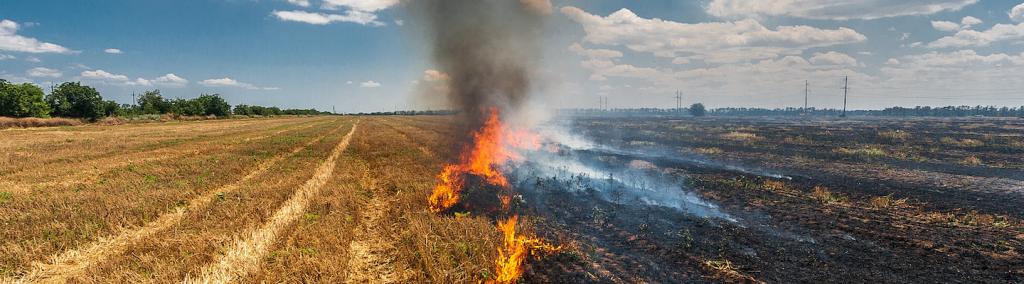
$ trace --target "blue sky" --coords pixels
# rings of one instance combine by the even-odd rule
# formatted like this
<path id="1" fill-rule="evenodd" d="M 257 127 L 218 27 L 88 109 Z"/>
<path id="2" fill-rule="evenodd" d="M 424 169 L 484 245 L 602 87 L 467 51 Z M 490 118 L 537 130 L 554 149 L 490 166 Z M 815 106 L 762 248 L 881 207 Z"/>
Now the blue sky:
<path id="1" fill-rule="evenodd" d="M 842 77 L 850 76 L 852 108 L 959 104 L 1024 105 L 1024 50 L 1024 7 L 1020 1 L 936 0 L 900 1 L 864 0 L 804 0 L 610 1 L 554 0 L 543 39 L 542 65 L 534 72 L 534 98 L 552 107 L 592 107 L 604 95 L 614 107 L 672 107 L 674 91 L 682 90 L 687 102 L 703 102 L 713 107 L 732 106 L 781 107 L 802 105 L 805 79 L 811 84 L 811 106 L 840 107 Z M 48 86 L 53 82 L 80 81 L 97 87 L 106 98 L 128 103 L 132 93 L 159 88 L 168 97 L 193 97 L 203 93 L 221 93 L 231 102 L 329 110 L 335 105 L 339 112 L 440 108 L 428 98 L 443 79 L 430 61 L 428 46 L 400 0 L 289 0 L 89 1 L 1 0 L 0 19 L 0 78 Z"/>

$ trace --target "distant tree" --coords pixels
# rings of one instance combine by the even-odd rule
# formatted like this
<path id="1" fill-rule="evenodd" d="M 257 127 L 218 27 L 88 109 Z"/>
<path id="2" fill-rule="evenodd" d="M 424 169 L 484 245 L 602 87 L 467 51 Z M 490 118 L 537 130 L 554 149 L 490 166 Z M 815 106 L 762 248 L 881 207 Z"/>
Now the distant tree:
<path id="1" fill-rule="evenodd" d="M 234 115 L 255 115 L 252 111 L 252 107 L 248 105 L 241 104 L 234 107 L 233 112 Z"/>
<path id="2" fill-rule="evenodd" d="M 104 103 L 100 94 L 97 90 L 91 87 L 83 85 L 77 82 L 65 82 L 55 88 L 52 93 L 46 97 L 46 101 L 51 108 L 54 116 L 66 117 L 85 118 L 91 120 L 95 120 L 101 117 L 104 111 Z"/>
<path id="3" fill-rule="evenodd" d="M 690 114 L 696 117 L 701 117 L 706 115 L 706 109 L 704 105 L 700 103 L 696 103 L 692 105 L 691 105 L 689 109 Z"/>
<path id="4" fill-rule="evenodd" d="M 202 108 L 203 115 L 213 115 L 219 117 L 225 117 L 231 114 L 231 105 L 218 94 L 204 94 L 194 99 L 197 105 Z"/>
<path id="5" fill-rule="evenodd" d="M 49 105 L 45 102 L 43 90 L 37 86 L 28 83 L 18 84 L 12 84 L 0 78 L 0 116 L 21 117 L 48 117 L 51 111 Z"/>
<path id="6" fill-rule="evenodd" d="M 112 101 L 103 101 L 103 114 L 108 117 L 117 116 L 123 116 L 124 111 L 121 107 L 121 105 L 116 102 L 111 100 Z"/>
<path id="7" fill-rule="evenodd" d="M 137 102 L 138 107 L 141 114 L 161 114 L 170 112 L 170 103 L 163 98 L 159 90 L 154 90 L 152 91 L 146 91 L 138 97 Z"/>

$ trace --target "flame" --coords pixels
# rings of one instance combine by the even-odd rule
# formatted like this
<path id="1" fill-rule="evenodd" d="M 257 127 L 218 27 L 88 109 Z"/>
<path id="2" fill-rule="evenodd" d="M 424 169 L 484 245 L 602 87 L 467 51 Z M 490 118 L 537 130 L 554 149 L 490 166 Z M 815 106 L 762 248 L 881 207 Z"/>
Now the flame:
<path id="1" fill-rule="evenodd" d="M 498 250 L 499 255 L 495 262 L 496 266 L 495 272 L 496 272 L 495 278 L 487 282 L 503 284 L 508 283 L 513 283 L 523 274 L 523 265 L 527 257 L 532 255 L 537 256 L 541 254 L 547 254 L 560 251 L 561 247 L 551 245 L 546 243 L 539 239 L 517 234 L 516 227 L 519 215 L 515 215 L 503 222 L 498 222 L 498 228 L 503 234 L 503 241 Z"/>
<path id="2" fill-rule="evenodd" d="M 518 150 L 539 150 L 542 146 L 540 136 L 528 131 L 510 128 L 501 123 L 497 108 L 490 108 L 488 114 L 488 118 L 479 130 L 473 134 L 473 141 L 462 151 L 458 163 L 446 165 L 438 176 L 438 182 L 428 199 L 430 210 L 435 213 L 442 212 L 456 205 L 460 200 L 462 190 L 465 185 L 467 175 L 479 176 L 488 184 L 508 189 L 510 185 L 507 177 L 500 171 L 500 167 L 510 161 L 521 161 L 523 157 Z M 550 245 L 539 239 L 522 234 L 517 234 L 516 225 L 519 219 L 517 214 L 506 220 L 498 222 L 498 228 L 503 234 L 503 242 L 498 248 L 498 257 L 495 261 L 495 272 L 496 277 L 487 283 L 514 283 L 523 273 L 523 265 L 527 256 L 560 251 L 560 247 Z M 508 212 L 511 208 L 512 195 L 510 190 L 499 192 L 503 211 Z"/>
<path id="3" fill-rule="evenodd" d="M 497 109 L 491 108 L 487 119 L 479 131 L 473 134 L 473 142 L 460 155 L 459 163 L 446 165 L 438 177 L 438 182 L 428 200 L 432 212 L 438 213 L 450 208 L 458 203 L 465 180 L 465 175 L 470 174 L 483 178 L 488 184 L 508 188 L 509 184 L 507 177 L 499 171 L 498 167 L 509 161 L 519 161 L 524 158 L 516 151 L 521 149 L 534 150 L 541 148 L 540 136 L 524 130 L 510 129 L 501 123 Z"/>

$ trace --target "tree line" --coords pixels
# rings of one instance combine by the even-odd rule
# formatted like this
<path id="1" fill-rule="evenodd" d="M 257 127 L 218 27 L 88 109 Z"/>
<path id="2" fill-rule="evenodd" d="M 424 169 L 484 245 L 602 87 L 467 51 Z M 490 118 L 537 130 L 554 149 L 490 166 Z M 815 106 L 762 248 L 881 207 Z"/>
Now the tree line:
<path id="1" fill-rule="evenodd" d="M 120 104 L 111 100 L 105 100 L 96 89 L 77 82 L 65 82 L 53 88 L 50 94 L 45 94 L 42 88 L 30 83 L 14 84 L 0 78 L 0 116 L 15 117 L 61 117 L 85 119 L 94 121 L 104 117 L 116 117 L 171 114 L 189 116 L 207 116 L 226 117 L 232 115 L 256 115 L 260 116 L 283 115 L 316 115 L 331 114 L 313 109 L 282 109 L 275 107 L 254 106 L 241 104 L 233 107 L 218 94 L 203 94 L 195 98 L 187 99 L 165 99 L 158 90 L 146 91 L 137 98 L 134 104 Z"/>

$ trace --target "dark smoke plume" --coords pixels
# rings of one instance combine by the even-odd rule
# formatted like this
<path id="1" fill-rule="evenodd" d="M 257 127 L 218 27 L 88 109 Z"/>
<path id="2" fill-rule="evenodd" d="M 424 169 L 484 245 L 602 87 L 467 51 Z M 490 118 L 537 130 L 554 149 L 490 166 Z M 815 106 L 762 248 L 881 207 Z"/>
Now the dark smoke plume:
<path id="1" fill-rule="evenodd" d="M 531 73 L 540 53 L 538 42 L 546 14 L 552 10 L 549 0 L 412 0 L 408 3 L 416 19 L 428 30 L 433 59 L 440 71 L 447 73 L 446 103 L 466 117 L 470 128 L 482 122 L 481 116 L 489 107 L 496 107 L 505 112 L 517 109 L 526 99 L 529 93 Z"/>

